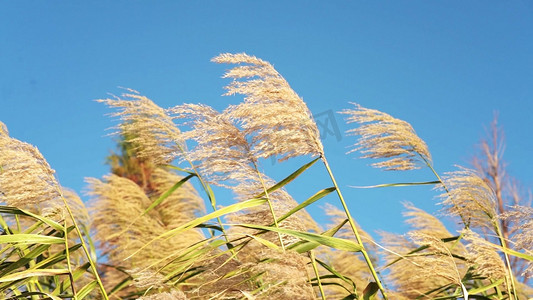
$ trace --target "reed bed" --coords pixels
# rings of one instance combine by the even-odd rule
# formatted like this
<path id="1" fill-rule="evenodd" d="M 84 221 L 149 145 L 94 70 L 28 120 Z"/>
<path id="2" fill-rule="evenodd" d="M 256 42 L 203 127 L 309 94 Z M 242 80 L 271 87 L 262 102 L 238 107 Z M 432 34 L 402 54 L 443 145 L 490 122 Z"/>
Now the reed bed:
<path id="1" fill-rule="evenodd" d="M 49 164 L 35 147 L 11 137 L 6 126 L 0 122 L 0 293 L 4 299 L 466 299 L 527 299 L 533 295 L 529 280 L 533 272 L 533 228 L 531 203 L 505 174 L 498 126 L 494 126 L 492 140 L 483 144 L 472 169 L 458 167 L 457 171 L 441 174 L 434 168 L 428 146 L 409 123 L 382 112 L 353 103 L 340 113 L 353 128 L 346 132 L 355 139 L 349 154 L 359 153 L 361 157 L 376 160 L 370 166 L 400 173 L 401 183 L 376 184 L 373 188 L 420 185 L 433 186 L 444 216 L 461 224 L 462 230 L 451 232 L 442 222 L 442 215 L 434 216 L 406 202 L 404 215 L 411 230 L 403 235 L 380 232 L 381 238 L 375 239 L 361 228 L 352 216 L 348 204 L 362 200 L 345 198 L 325 154 L 318 128 L 306 104 L 269 62 L 250 55 L 225 53 L 213 58 L 213 62 L 232 66 L 222 77 L 230 79 L 225 95 L 241 95 L 243 101 L 220 112 L 204 104 L 183 104 L 164 109 L 135 90 L 127 90 L 123 95 L 97 101 L 109 106 L 118 123 L 113 132 L 118 142 L 118 151 L 107 158 L 111 173 L 101 178 L 87 178 L 88 208 L 76 193 L 61 186 Z M 301 195 L 291 195 L 286 188 L 312 168 L 324 173 L 331 180 L 322 186 L 308 186 L 310 197 L 301 202 Z M 260 166 L 266 159 L 289 160 L 304 156 L 308 161 L 279 181 L 273 180 Z M 410 182 L 404 170 L 428 168 L 435 177 L 423 182 Z M 318 224 L 305 208 L 323 203 L 330 224 Z M 230 190 L 234 198 L 220 206 L 216 191 Z"/>

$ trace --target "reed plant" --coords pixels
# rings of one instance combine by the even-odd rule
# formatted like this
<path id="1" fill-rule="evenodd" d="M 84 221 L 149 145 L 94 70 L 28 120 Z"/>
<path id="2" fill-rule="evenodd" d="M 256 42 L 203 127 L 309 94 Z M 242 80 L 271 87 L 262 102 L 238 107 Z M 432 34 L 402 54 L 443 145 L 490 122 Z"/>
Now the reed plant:
<path id="1" fill-rule="evenodd" d="M 306 104 L 269 62 L 250 55 L 225 53 L 213 58 L 213 62 L 233 66 L 222 76 L 230 80 L 225 95 L 242 95 L 243 101 L 220 112 L 204 104 L 182 104 L 165 109 L 136 91 L 127 89 L 123 95 L 97 100 L 111 108 L 118 123 L 113 132 L 118 141 L 120 150 L 107 158 L 112 172 L 100 179 L 88 177 L 89 208 L 73 192 L 61 186 L 47 162 L 35 147 L 10 137 L 5 125 L 0 122 L 0 244 L 0 296 L 11 299 L 377 299 L 528 299 L 533 291 L 527 284 L 532 272 L 532 209 L 517 189 L 504 185 L 500 148 L 484 144 L 484 156 L 475 161 L 476 170 L 459 167 L 457 171 L 441 174 L 435 170 L 428 146 L 409 123 L 382 112 L 355 104 L 341 112 L 353 128 L 346 133 L 356 137 L 351 153 L 360 153 L 362 157 L 376 160 L 371 166 L 395 172 L 427 167 L 435 177 L 426 181 L 377 184 L 368 188 L 391 188 L 401 186 L 430 185 L 441 200 L 442 214 L 461 224 L 459 232 L 450 232 L 440 219 L 406 202 L 404 215 L 411 230 L 403 235 L 381 232 L 381 241 L 361 229 L 349 208 L 363 204 L 361 199 L 346 199 L 325 154 L 318 128 Z M 289 193 L 287 187 L 312 168 L 324 173 L 331 181 L 323 186 L 310 186 L 308 199 Z M 267 159 L 290 160 L 302 156 L 309 160 L 277 182 L 265 173 L 261 165 Z M 305 208 L 322 203 L 330 224 L 318 224 Z M 225 188 L 234 196 L 221 203 L 216 200 Z"/>

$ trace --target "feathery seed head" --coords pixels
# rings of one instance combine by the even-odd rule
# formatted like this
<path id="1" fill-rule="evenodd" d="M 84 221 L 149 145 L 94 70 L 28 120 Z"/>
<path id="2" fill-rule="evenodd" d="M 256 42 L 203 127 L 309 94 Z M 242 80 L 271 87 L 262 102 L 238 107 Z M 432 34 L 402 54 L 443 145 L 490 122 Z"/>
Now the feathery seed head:
<path id="1" fill-rule="evenodd" d="M 384 252 L 387 265 L 393 262 L 396 262 L 389 267 L 390 271 L 386 276 L 389 282 L 394 282 L 397 288 L 398 293 L 409 299 L 414 299 L 418 297 L 425 299 L 433 299 L 435 295 L 428 295 L 425 293 L 447 285 L 451 283 L 460 285 L 463 271 L 459 269 L 446 245 L 438 237 L 415 230 L 408 233 L 408 237 L 401 235 L 386 233 L 382 233 L 382 240 L 385 247 L 388 251 Z M 420 251 L 415 254 L 410 254 L 411 251 L 418 248 L 420 246 L 428 246 L 425 250 Z"/>
<path id="2" fill-rule="evenodd" d="M 226 87 L 227 91 L 226 95 L 241 94 L 245 96 L 244 102 L 235 106 L 230 106 L 228 113 L 232 119 L 238 121 L 244 129 L 245 135 L 251 138 L 252 152 L 255 157 L 267 158 L 273 156 L 280 156 L 280 161 L 302 155 L 323 155 L 323 147 L 320 140 L 319 131 L 308 108 L 301 98 L 295 93 L 284 78 L 267 62 L 252 56 L 243 53 L 239 54 L 232 54 L 226 53 L 215 57 L 212 61 L 217 63 L 236 64 L 242 64 L 228 71 L 223 77 L 235 80 Z"/>
<path id="3" fill-rule="evenodd" d="M 531 255 L 533 254 L 533 208 L 520 205 L 510 206 L 510 209 L 499 218 L 506 220 L 507 224 L 513 224 L 513 227 L 516 231 L 511 237 L 515 250 L 522 250 Z M 531 260 L 523 271 L 521 275 L 527 278 L 533 277 L 533 262 Z"/>
<path id="4" fill-rule="evenodd" d="M 130 226 L 131 221 L 142 214 L 145 208 L 149 206 L 151 202 L 149 198 L 145 195 L 141 187 L 131 180 L 114 175 L 109 175 L 104 177 L 104 181 L 94 178 L 88 178 L 89 189 L 88 194 L 93 197 L 93 223 L 96 230 L 95 239 L 99 241 L 99 245 L 104 252 L 108 252 L 109 260 L 117 263 L 142 246 L 155 235 L 163 233 L 163 229 L 160 223 L 149 215 L 142 218 L 132 226 Z M 121 234 L 116 235 L 125 229 L 129 229 Z"/>
<path id="5" fill-rule="evenodd" d="M 127 271 L 133 278 L 133 285 L 141 289 L 151 288 L 155 289 L 159 289 L 168 287 L 165 278 L 162 274 L 152 270 L 144 270 L 139 268 L 135 268 Z"/>
<path id="6" fill-rule="evenodd" d="M 204 238 L 199 230 L 188 230 L 178 235 L 151 243 L 128 260 L 122 260 L 160 235 L 194 218 L 194 213 L 203 207 L 195 192 L 191 192 L 192 187 L 185 184 L 148 213 L 144 215 L 145 211 L 161 193 L 183 178 L 163 170 L 156 170 L 151 174 L 157 187 L 151 199 L 146 195 L 143 189 L 132 180 L 114 175 L 105 176 L 103 181 L 92 178 L 87 180 L 90 186 L 88 194 L 92 196 L 93 220 L 95 231 L 95 239 L 99 241 L 98 245 L 101 251 L 107 254 L 110 263 L 117 264 L 129 269 L 144 268 L 152 264 L 158 267 L 164 266 L 158 272 L 165 274 L 180 262 L 167 262 L 166 259 Z M 113 276 L 108 277 L 112 280 L 120 282 L 121 275 L 112 270 Z"/>
<path id="7" fill-rule="evenodd" d="M 199 213 L 205 212 L 204 202 L 192 185 L 188 182 L 186 182 L 178 189 L 171 194 L 161 203 L 156 207 L 161 221 L 166 228 L 175 228 L 195 218 L 195 216 Z M 172 172 L 157 167 L 152 174 L 152 179 L 155 184 L 157 194 L 161 195 L 171 189 L 173 185 L 184 178 Z M 183 234 L 198 233 L 195 231 L 189 231 Z"/>
<path id="8" fill-rule="evenodd" d="M 271 212 L 267 203 L 262 205 L 231 216 L 231 220 L 236 223 L 243 223 L 263 225 L 269 225 L 273 223 L 273 218 Z M 277 224 L 282 228 L 300 231 L 304 231 L 311 230 L 318 231 L 318 225 L 313 220 L 311 216 L 304 210 L 299 211 L 288 218 Z M 288 192 L 283 189 L 279 189 L 274 192 L 268 194 L 275 214 L 278 218 L 285 214 L 299 204 L 292 198 Z M 258 178 L 257 171 L 253 176 L 249 176 L 246 181 L 232 188 L 237 197 L 242 200 L 251 199 L 264 192 L 262 183 L 258 180 L 252 180 Z M 300 240 L 292 236 L 281 234 L 285 246 L 292 244 Z M 267 189 L 276 184 L 273 180 L 262 174 L 262 179 L 265 184 Z M 266 235 L 270 241 L 277 243 L 276 234 L 270 233 Z M 250 230 L 238 228 L 240 234 L 242 232 L 246 233 Z"/>
<path id="9" fill-rule="evenodd" d="M 419 246 L 428 246 L 427 252 L 431 255 L 422 255 L 416 259 L 416 263 L 421 266 L 420 273 L 417 275 L 421 278 L 426 278 L 430 276 L 437 276 L 460 286 L 462 277 L 451 253 L 446 244 L 439 238 L 431 234 L 428 234 L 416 231 L 412 231 L 407 234 L 413 242 Z"/>
<path id="10" fill-rule="evenodd" d="M 458 171 L 450 172 L 443 177 L 444 184 L 449 191 L 442 193 L 439 197 L 444 200 L 441 202 L 450 215 L 460 216 L 467 225 L 492 228 L 496 218 L 495 196 L 494 192 L 480 176 L 473 170 L 462 168 Z M 445 189 L 443 187 L 439 187 L 440 191 Z"/>
<path id="11" fill-rule="evenodd" d="M 201 171 L 200 173 L 210 181 L 215 184 L 223 185 L 222 182 L 229 181 L 240 182 L 240 177 L 246 176 L 251 164 L 255 161 L 250 152 L 250 148 L 246 139 L 242 131 L 233 124 L 229 117 L 225 112 L 221 113 L 206 105 L 188 104 L 184 104 L 168 110 L 179 119 L 186 119 L 185 125 L 189 125 L 192 129 L 183 133 L 184 139 L 196 141 L 196 146 L 188 151 L 188 158 L 192 161 L 196 163 Z"/>
<path id="12" fill-rule="evenodd" d="M 252 273 L 261 274 L 261 280 L 266 283 L 266 288 L 259 297 L 262 299 L 315 299 L 315 294 L 313 289 L 307 278 L 307 271 L 306 266 L 309 260 L 304 256 L 294 251 L 279 252 L 268 249 L 264 249 L 257 254 L 258 257 L 267 259 L 262 259 L 251 269 Z"/>
<path id="13" fill-rule="evenodd" d="M 138 300 L 186 300 L 188 299 L 184 293 L 182 291 L 178 290 L 172 290 L 169 292 L 163 292 L 145 296 L 138 298 Z"/>
<path id="14" fill-rule="evenodd" d="M 119 110 L 111 115 L 120 118 L 121 122 L 117 127 L 118 131 L 114 134 L 119 134 L 126 138 L 127 142 L 131 143 L 138 148 L 138 155 L 143 158 L 147 158 L 151 160 L 156 164 L 167 164 L 182 154 L 185 149 L 185 145 L 182 138 L 180 130 L 176 127 L 166 110 L 158 106 L 148 98 L 135 93 L 130 93 L 111 99 L 101 99 L 96 102 L 101 102 Z M 128 90 L 132 92 L 136 91 Z"/>
<path id="15" fill-rule="evenodd" d="M 410 124 L 379 111 L 365 108 L 357 104 L 353 103 L 356 109 L 346 109 L 339 113 L 348 115 L 347 119 L 347 123 L 357 123 L 361 125 L 357 128 L 347 130 L 347 134 L 360 136 L 358 141 L 348 153 L 359 151 L 363 154 L 362 158 L 385 159 L 385 160 L 377 163 L 373 163 L 372 166 L 389 170 L 409 170 L 418 168 L 422 165 L 431 163 L 431 156 L 426 144 L 421 138 L 417 136 L 414 130 Z"/>
<path id="16" fill-rule="evenodd" d="M 7 127 L 4 123 L 0 121 L 0 135 L 10 136 L 9 135 L 9 133 Z"/>
<path id="17" fill-rule="evenodd" d="M 466 247 L 468 251 L 467 259 L 470 265 L 476 269 L 476 273 L 489 279 L 496 281 L 507 277 L 506 267 L 499 254 L 495 250 L 491 243 L 486 241 L 476 233 L 470 230 L 465 229 L 463 232 L 464 239 L 470 243 Z"/>
<path id="18" fill-rule="evenodd" d="M 89 227 L 91 223 L 91 218 L 88 210 L 83 201 L 80 197 L 76 192 L 72 190 L 67 188 L 63 188 L 62 191 L 63 196 L 67 202 L 71 211 L 75 218 L 76 222 L 81 225 Z M 61 201 L 60 205 L 63 206 L 63 204 Z"/>
<path id="19" fill-rule="evenodd" d="M 509 210 L 500 217 L 505 220 L 507 220 L 508 224 L 514 224 L 513 228 L 515 228 L 516 232 L 513 236 L 512 239 L 514 243 L 514 248 L 519 249 L 529 250 L 533 249 L 533 208 L 531 207 L 519 205 L 514 205 L 516 206 L 511 206 Z"/>
<path id="20" fill-rule="evenodd" d="M 35 209 L 39 204 L 56 200 L 61 197 L 59 184 L 54 176 L 54 172 L 37 148 L 31 145 L 9 137 L 5 128 L 0 136 L 0 202 L 4 202 L 8 205 L 28 209 Z"/>
<path id="21" fill-rule="evenodd" d="M 408 210 L 403 213 L 403 216 L 408 218 L 405 222 L 411 226 L 415 230 L 422 233 L 431 234 L 440 238 L 447 238 L 453 236 L 442 223 L 438 218 L 430 214 L 423 210 L 416 207 L 411 203 L 404 203 L 404 207 Z"/>

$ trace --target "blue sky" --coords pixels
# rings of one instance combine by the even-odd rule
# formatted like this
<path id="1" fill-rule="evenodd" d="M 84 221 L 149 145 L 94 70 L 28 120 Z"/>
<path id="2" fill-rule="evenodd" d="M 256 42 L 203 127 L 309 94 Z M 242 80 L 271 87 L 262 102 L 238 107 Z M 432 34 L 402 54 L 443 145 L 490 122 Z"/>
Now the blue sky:
<path id="1" fill-rule="evenodd" d="M 506 134 L 507 145 L 505 157 L 509 165 L 509 171 L 527 187 L 533 186 L 533 158 L 531 154 L 533 135 L 533 3 L 529 1 L 334 1 L 235 1 L 231 2 L 213 1 L 68 1 L 3 1 L 0 5 L 0 120 L 8 126 L 11 136 L 36 145 L 56 171 L 62 184 L 81 192 L 84 188 L 84 177 L 100 177 L 106 173 L 105 157 L 114 146 L 106 130 L 114 124 L 105 114 L 111 111 L 93 100 L 122 92 L 118 86 L 136 89 L 165 108 L 186 102 L 205 103 L 220 109 L 240 101 L 241 97 L 221 97 L 226 80 L 219 78 L 227 67 L 211 63 L 209 59 L 223 52 L 245 52 L 270 61 L 288 81 L 322 123 L 335 121 L 341 133 L 349 128 L 335 112 L 348 107 L 350 101 L 386 112 L 411 124 L 428 145 L 433 156 L 435 168 L 441 173 L 455 170 L 454 164 L 466 165 L 475 152 L 475 147 L 497 110 Z M 429 187 L 399 188 L 384 190 L 355 190 L 347 186 L 435 179 L 429 171 L 388 172 L 372 169 L 368 161 L 344 154 L 355 141 L 353 137 L 337 137 L 331 133 L 324 136 L 326 154 L 357 220 L 368 230 L 402 231 L 401 201 L 409 201 L 430 211 L 437 211 L 435 194 Z M 329 184 L 322 168 L 317 164 L 310 173 L 288 188 L 299 202 Z M 303 158 L 284 164 L 275 164 L 265 161 L 263 167 L 273 177 L 279 179 L 310 158 Z M 319 216 L 321 210 L 314 206 L 311 211 Z M 326 199 L 336 204 L 336 198 Z"/>

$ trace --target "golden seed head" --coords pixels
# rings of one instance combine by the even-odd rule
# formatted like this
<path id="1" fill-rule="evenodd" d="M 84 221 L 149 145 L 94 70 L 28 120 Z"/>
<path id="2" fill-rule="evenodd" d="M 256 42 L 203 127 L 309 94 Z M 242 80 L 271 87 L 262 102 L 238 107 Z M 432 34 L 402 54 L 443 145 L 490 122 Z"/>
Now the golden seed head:
<path id="1" fill-rule="evenodd" d="M 180 130 L 176 127 L 166 110 L 158 106 L 148 98 L 140 95 L 131 90 L 132 93 L 124 94 L 120 97 L 96 100 L 119 110 L 111 115 L 120 118 L 121 122 L 117 127 L 117 132 L 113 133 L 120 135 L 128 142 L 135 146 L 139 157 L 150 159 L 154 164 L 168 164 L 176 158 L 180 156 L 185 150 L 185 145 L 182 138 Z"/>
<path id="2" fill-rule="evenodd" d="M 4 123 L 0 121 L 0 137 L 1 135 L 8 136 L 9 136 L 9 133 L 7 127 Z"/>
<path id="3" fill-rule="evenodd" d="M 8 205 L 26 209 L 34 210 L 40 204 L 53 201 L 61 198 L 60 187 L 54 175 L 54 171 L 36 147 L 13 138 L 10 138 L 7 134 L 7 128 L 2 128 L 3 133 L 0 136 L 0 202 L 4 202 Z"/>
<path id="4" fill-rule="evenodd" d="M 496 202 L 494 192 L 480 176 L 473 170 L 462 168 L 458 171 L 446 173 L 443 179 L 444 184 L 448 190 L 447 193 L 442 186 L 437 189 L 444 191 L 439 197 L 444 200 L 441 203 L 450 215 L 460 216 L 465 224 L 470 224 L 470 226 L 474 226 L 492 228 L 497 217 L 495 204 Z"/>
<path id="5" fill-rule="evenodd" d="M 317 127 L 308 108 L 301 98 L 294 92 L 287 82 L 274 68 L 271 64 L 258 58 L 243 53 L 239 54 L 233 54 L 225 53 L 212 59 L 215 63 L 238 64 L 245 64 L 234 67 L 222 77 L 235 79 L 225 87 L 227 91 L 226 95 L 241 94 L 245 96 L 243 103 L 229 107 L 228 112 L 231 118 L 240 124 L 244 130 L 245 135 L 251 139 L 251 150 L 255 157 L 265 158 L 277 156 L 280 161 L 302 155 L 323 155 L 323 148 Z"/>
<path id="6" fill-rule="evenodd" d="M 469 265 L 474 268 L 476 273 L 489 279 L 495 281 L 506 277 L 507 275 L 505 264 L 493 245 L 474 232 L 466 229 L 463 232 L 464 240 L 470 242 L 466 247 L 468 251 L 467 258 Z"/>
<path id="7" fill-rule="evenodd" d="M 187 152 L 187 158 L 198 166 L 200 173 L 212 183 L 222 185 L 232 183 L 227 181 L 239 182 L 238 177 L 243 175 L 243 169 L 248 170 L 255 160 L 250 153 L 250 148 L 246 139 L 242 131 L 233 124 L 229 117 L 225 112 L 221 113 L 206 105 L 189 104 L 185 104 L 169 109 L 176 119 L 185 119 L 184 124 L 192 129 L 183 133 L 184 139 L 195 141 L 195 146 Z"/>
<path id="8" fill-rule="evenodd" d="M 408 210 L 403 213 L 403 217 L 408 217 L 405 222 L 410 225 L 413 229 L 426 234 L 431 234 L 440 238 L 447 238 L 453 236 L 447 229 L 441 221 L 436 217 L 423 210 L 416 207 L 411 203 L 404 203 L 404 207 Z"/>
<path id="9" fill-rule="evenodd" d="M 347 115 L 347 123 L 357 123 L 361 125 L 357 128 L 351 129 L 346 132 L 350 135 L 356 135 L 360 137 L 352 150 L 347 153 L 359 151 L 363 154 L 362 158 L 384 159 L 384 161 L 372 164 L 372 166 L 389 170 L 407 170 L 416 169 L 423 165 L 431 163 L 431 156 L 426 144 L 416 133 L 410 124 L 379 111 L 365 108 L 357 104 L 351 103 L 356 107 L 353 109 L 345 109 L 341 113 Z"/>

